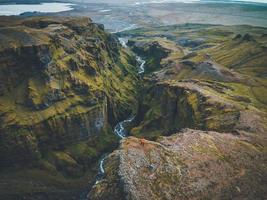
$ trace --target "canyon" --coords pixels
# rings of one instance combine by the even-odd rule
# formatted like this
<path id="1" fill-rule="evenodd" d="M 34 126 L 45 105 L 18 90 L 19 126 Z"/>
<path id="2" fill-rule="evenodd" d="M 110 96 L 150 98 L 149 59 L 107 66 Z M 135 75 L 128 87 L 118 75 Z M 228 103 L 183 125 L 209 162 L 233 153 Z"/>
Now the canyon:
<path id="1" fill-rule="evenodd" d="M 266 88 L 266 80 L 264 74 L 266 63 L 266 53 L 264 36 L 266 29 L 253 27 L 248 31 L 247 26 L 240 26 L 234 27 L 192 24 L 150 28 L 141 28 L 118 33 L 119 37 L 129 37 L 128 45 L 136 53 L 146 60 L 142 91 L 140 97 L 138 110 L 130 133 L 131 137 L 125 138 L 120 142 L 120 147 L 106 158 L 105 173 L 100 181 L 92 187 L 89 196 L 91 200 L 126 199 L 255 199 L 264 199 L 266 194 L 266 167 L 264 163 L 266 159 L 266 97 L 264 93 L 258 94 L 252 90 Z M 142 142 L 139 138 L 144 138 L 148 139 Z"/>
<path id="2" fill-rule="evenodd" d="M 95 23 L 88 17 L 14 17 L 0 17 L 0 157 L 1 161 L 0 174 L 0 199 L 89 199 L 94 200 L 125 199 L 263 199 L 266 195 L 266 129 L 267 119 L 266 84 L 267 28 L 242 25 L 232 26 L 201 24 L 187 24 L 139 28 L 110 34 L 106 31 L 103 25 Z"/>

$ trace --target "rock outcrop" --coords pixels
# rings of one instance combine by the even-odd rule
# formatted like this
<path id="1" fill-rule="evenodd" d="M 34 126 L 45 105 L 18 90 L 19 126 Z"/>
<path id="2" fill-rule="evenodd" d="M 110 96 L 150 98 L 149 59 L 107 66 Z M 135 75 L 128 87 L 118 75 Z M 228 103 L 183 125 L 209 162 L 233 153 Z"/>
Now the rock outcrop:
<path id="1" fill-rule="evenodd" d="M 129 200 L 168 199 L 176 200 L 191 199 L 264 199 L 266 192 L 266 184 L 265 180 L 266 174 L 266 167 L 263 162 L 266 158 L 264 143 L 249 133 L 244 132 L 239 136 L 233 136 L 232 134 L 184 129 L 181 132 L 168 137 L 162 137 L 156 142 L 146 141 L 143 147 L 138 138 L 131 137 L 122 141 L 120 149 L 111 154 L 107 160 L 105 166 L 106 174 L 103 180 L 94 186 L 88 196 L 89 199 L 94 200 L 125 199 Z"/>

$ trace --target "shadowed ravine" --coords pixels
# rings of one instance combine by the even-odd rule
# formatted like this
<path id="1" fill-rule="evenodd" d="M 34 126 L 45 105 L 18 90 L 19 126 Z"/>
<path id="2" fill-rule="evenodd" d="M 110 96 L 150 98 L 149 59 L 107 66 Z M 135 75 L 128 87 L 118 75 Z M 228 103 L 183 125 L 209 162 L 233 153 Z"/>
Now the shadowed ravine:
<path id="1" fill-rule="evenodd" d="M 113 133 L 121 139 L 122 139 L 128 136 L 128 133 L 125 127 L 126 125 L 130 123 L 135 119 L 135 115 L 134 115 L 118 123 L 117 124 L 114 128 Z M 98 184 L 100 180 L 104 178 L 103 177 L 105 173 L 105 169 L 104 167 L 106 158 L 108 157 L 108 154 L 104 154 L 100 160 L 99 163 L 99 167 L 98 172 L 94 185 Z M 138 74 L 143 74 L 145 71 L 145 65 L 146 61 L 141 58 L 140 56 L 136 55 L 136 60 L 138 64 Z M 121 44 L 124 48 L 128 48 L 127 43 L 128 42 L 127 39 L 123 38 L 119 38 L 119 40 Z M 87 199 L 90 199 L 90 196 L 87 196 Z"/>
<path id="2" fill-rule="evenodd" d="M 115 126 L 114 131 L 113 131 L 115 135 L 116 135 L 121 139 L 126 138 L 128 134 L 125 128 L 125 124 L 126 125 L 134 120 L 135 116 L 134 116 L 130 118 L 120 122 Z M 105 156 L 104 154 L 100 160 L 99 165 L 98 175 L 97 175 L 95 184 L 96 184 L 102 179 L 104 174 L 105 174 L 105 170 L 104 167 L 105 161 L 107 157 L 106 153 Z"/>
<path id="3" fill-rule="evenodd" d="M 128 134 L 125 128 L 125 124 L 126 125 L 134 120 L 135 116 L 134 116 L 130 118 L 120 122 L 115 126 L 114 131 L 113 131 L 115 135 L 116 135 L 122 139 L 126 137 L 127 137 Z M 103 177 L 105 173 L 105 171 L 104 167 L 105 161 L 107 157 L 106 153 L 100 160 L 99 165 L 98 175 L 97 175 L 95 184 L 97 184 Z"/>
<path id="4" fill-rule="evenodd" d="M 128 136 L 127 132 L 125 128 L 125 124 L 126 125 L 134 120 L 135 116 L 131 117 L 129 117 L 129 118 L 120 122 L 115 126 L 114 131 L 113 131 L 115 135 L 116 135 L 122 139 Z M 96 181 L 96 185 L 98 182 L 103 176 L 105 172 L 104 167 L 104 163 L 107 156 L 105 156 L 100 160 L 99 167 L 99 173 L 98 177 Z M 144 73 L 145 69 L 144 69 L 146 60 L 145 62 L 140 56 L 136 55 L 136 60 L 139 65 L 138 70 L 138 74 L 140 74 Z M 127 39 L 123 38 L 119 38 L 119 40 L 121 44 L 124 48 L 128 48 L 127 43 Z"/>

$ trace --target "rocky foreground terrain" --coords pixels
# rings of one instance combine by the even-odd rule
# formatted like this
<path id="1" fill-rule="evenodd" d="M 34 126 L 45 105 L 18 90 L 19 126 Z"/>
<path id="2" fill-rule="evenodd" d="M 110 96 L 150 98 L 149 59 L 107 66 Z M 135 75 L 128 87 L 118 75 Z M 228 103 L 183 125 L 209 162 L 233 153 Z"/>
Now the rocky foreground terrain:
<path id="1" fill-rule="evenodd" d="M 237 136 L 227 133 L 222 133 L 185 129 L 180 132 L 168 137 L 162 137 L 156 142 L 146 141 L 143 147 L 137 138 L 130 137 L 122 141 L 120 149 L 111 154 L 106 163 L 106 176 L 99 184 L 95 185 L 89 195 L 91 199 L 119 199 L 182 199 L 264 199 L 266 195 L 266 167 L 264 163 L 266 160 L 266 155 L 263 144 L 251 135 L 245 132 Z"/>
<path id="2" fill-rule="evenodd" d="M 266 28 L 247 26 L 228 26 L 189 24 L 158 27 L 141 28 L 114 34 L 107 33 L 102 25 L 94 23 L 88 18 L 42 17 L 23 18 L 1 17 L 0 26 L 0 199 L 90 199 L 94 200 L 119 199 L 141 200 L 146 199 L 263 199 L 267 196 L 266 173 L 266 144 L 267 104 L 266 100 L 267 32 Z M 124 128 L 128 130 L 130 137 L 122 139 L 119 149 L 115 150 L 120 142 L 113 131 L 115 125 L 133 115 L 135 116 Z M 146 61 L 144 74 L 139 74 L 136 54 Z M 95 181 L 98 170 L 98 161 L 105 156 L 102 176 Z M 127 46 L 120 44 L 118 37 L 128 40 Z M 139 138 L 145 138 L 143 145 Z"/>

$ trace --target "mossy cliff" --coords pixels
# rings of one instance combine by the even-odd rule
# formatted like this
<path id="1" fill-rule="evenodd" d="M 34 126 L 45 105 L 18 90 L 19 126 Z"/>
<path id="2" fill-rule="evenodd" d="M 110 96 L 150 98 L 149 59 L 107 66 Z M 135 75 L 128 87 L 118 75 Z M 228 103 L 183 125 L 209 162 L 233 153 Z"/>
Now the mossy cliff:
<path id="1" fill-rule="evenodd" d="M 139 52 L 148 60 L 146 67 L 147 73 L 144 79 L 144 88 L 136 120 L 136 126 L 131 131 L 133 135 L 143 135 L 154 139 L 163 134 L 168 135 L 182 128 L 188 127 L 204 130 L 213 130 L 221 132 L 237 132 L 242 129 L 257 133 L 264 133 L 266 129 L 267 109 L 266 98 L 266 79 L 265 75 L 266 67 L 266 37 L 263 37 L 267 28 L 242 26 L 221 26 L 194 24 L 185 24 L 162 27 L 141 28 L 119 34 L 123 36 L 130 37 L 129 44 L 134 51 Z M 151 70 L 151 58 L 158 61 L 152 64 L 153 70 Z M 150 51 L 152 44 L 158 44 Z M 163 57 L 160 52 L 165 52 Z"/>
<path id="2" fill-rule="evenodd" d="M 117 140 L 110 128 L 119 120 L 129 115 L 136 106 L 136 91 L 137 83 L 135 59 L 130 53 L 122 49 L 116 37 L 106 32 L 103 26 L 92 22 L 89 18 L 57 18 L 43 17 L 22 19 L 18 18 L 10 18 L 2 17 L 0 25 L 0 125 L 0 150 L 1 170 L 6 170 L 10 167 L 18 167 L 29 166 L 40 169 L 59 171 L 64 175 L 74 177 L 83 175 L 88 167 L 96 161 L 103 152 L 111 150 L 117 144 Z"/>
<path id="3" fill-rule="evenodd" d="M 246 130 L 251 132 L 264 133 L 266 128 L 264 124 L 266 123 L 265 113 L 249 104 L 245 98 L 239 98 L 229 95 L 235 91 L 233 87 L 228 86 L 215 82 L 192 80 L 168 81 L 156 82 L 148 78 L 145 82 L 144 93 L 147 95 L 144 95 L 140 105 L 136 119 L 136 126 L 131 131 L 132 134 L 138 136 L 144 135 L 149 138 L 154 139 L 161 135 L 169 135 L 176 131 L 186 127 L 199 129 L 202 130 L 212 130 L 222 132 L 235 132 L 239 130 Z"/>
<path id="4" fill-rule="evenodd" d="M 135 53 L 140 56 L 144 59 L 146 60 L 146 69 L 144 73 L 147 74 L 148 74 L 157 70 L 159 70 L 162 66 L 162 65 L 161 61 L 168 56 L 171 51 L 167 48 L 165 46 L 161 41 L 162 40 L 154 40 L 150 41 L 144 40 L 146 41 L 140 40 L 130 40 L 129 39 L 128 44 Z"/>

